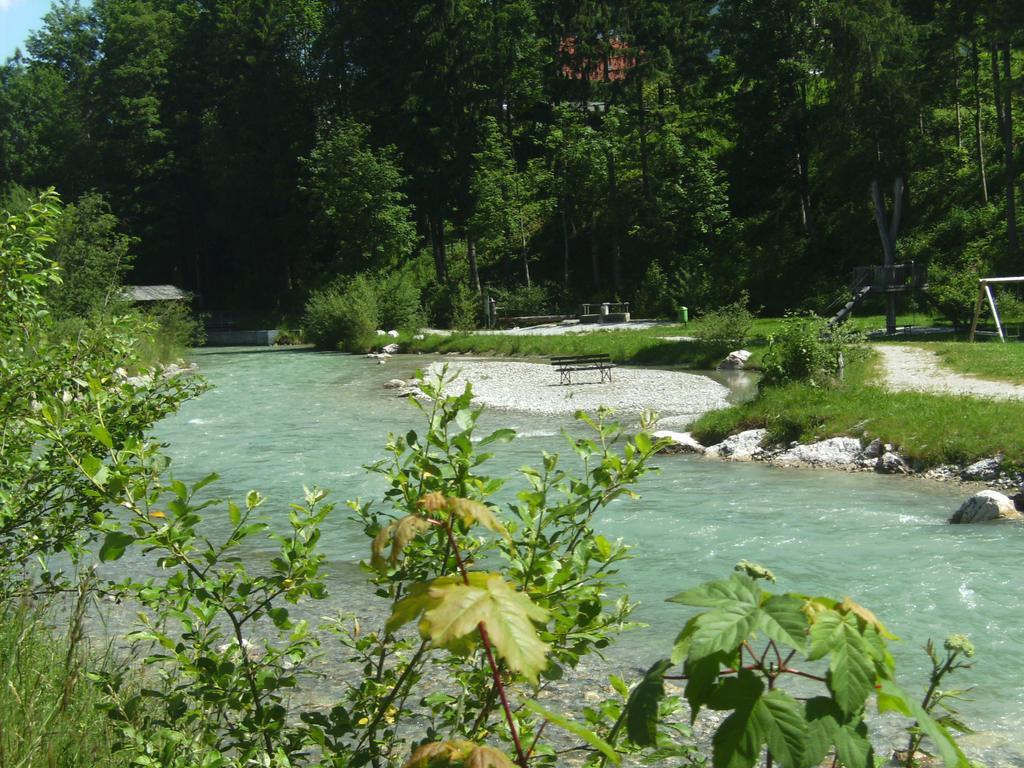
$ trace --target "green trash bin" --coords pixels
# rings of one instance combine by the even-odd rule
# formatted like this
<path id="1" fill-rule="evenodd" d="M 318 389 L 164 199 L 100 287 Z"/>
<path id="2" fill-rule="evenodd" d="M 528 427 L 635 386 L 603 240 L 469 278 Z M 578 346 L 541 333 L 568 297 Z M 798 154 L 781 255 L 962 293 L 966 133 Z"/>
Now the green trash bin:
<path id="1" fill-rule="evenodd" d="M 688 323 L 688 308 L 684 306 L 680 306 L 678 309 L 678 321 L 685 324 Z"/>

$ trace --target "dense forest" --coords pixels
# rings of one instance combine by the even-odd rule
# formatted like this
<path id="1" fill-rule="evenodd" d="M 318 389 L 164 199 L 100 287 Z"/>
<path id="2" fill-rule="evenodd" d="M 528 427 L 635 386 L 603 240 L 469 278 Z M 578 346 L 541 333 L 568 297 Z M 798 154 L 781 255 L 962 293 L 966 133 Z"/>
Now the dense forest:
<path id="1" fill-rule="evenodd" d="M 669 313 L 677 303 L 705 309 L 748 292 L 751 304 L 775 311 L 800 306 L 823 310 L 844 291 L 852 267 L 883 262 L 871 187 L 890 210 L 895 189 L 903 208 L 896 260 L 928 262 L 935 296 L 952 306 L 969 301 L 977 275 L 1022 274 L 1017 206 L 1022 133 L 1014 118 L 1024 82 L 1024 5 L 1017 0 L 445 0 L 94 0 L 89 6 L 58 0 L 22 50 L 0 68 L 0 181 L 10 202 L 29 190 L 54 186 L 66 200 L 115 218 L 132 254 L 131 282 L 176 284 L 193 292 L 201 309 L 296 311 L 316 288 L 368 272 L 378 280 L 404 280 L 449 307 L 486 289 L 532 299 L 538 309 L 565 308 L 580 300 L 630 299 L 639 313 Z"/>

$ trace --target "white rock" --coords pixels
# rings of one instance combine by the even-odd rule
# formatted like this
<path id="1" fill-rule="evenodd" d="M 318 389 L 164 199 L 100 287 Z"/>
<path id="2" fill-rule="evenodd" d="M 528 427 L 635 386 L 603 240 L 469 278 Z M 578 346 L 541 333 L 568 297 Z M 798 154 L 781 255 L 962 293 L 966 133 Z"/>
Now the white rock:
<path id="1" fill-rule="evenodd" d="M 399 352 L 400 347 L 398 343 L 392 343 L 385 345 L 382 349 L 383 353 L 389 354 L 394 354 Z"/>
<path id="2" fill-rule="evenodd" d="M 387 331 L 387 335 L 392 338 L 396 338 L 399 336 L 399 332 L 396 330 L 392 329 L 392 330 Z"/>
<path id="3" fill-rule="evenodd" d="M 663 439 L 667 439 L 672 442 L 662 450 L 666 453 L 688 453 L 703 454 L 706 450 L 699 442 L 695 440 L 689 432 L 676 432 L 668 430 L 658 430 L 653 433 L 653 437 L 659 440 Z"/>
<path id="4" fill-rule="evenodd" d="M 426 335 L 422 334 L 416 334 L 413 336 L 413 340 L 420 341 L 424 340 Z"/>
<path id="5" fill-rule="evenodd" d="M 961 476 L 962 480 L 975 481 L 988 481 L 997 479 L 1000 474 L 1001 456 L 984 459 L 974 463 L 963 469 Z"/>
<path id="6" fill-rule="evenodd" d="M 400 379 L 391 379 L 383 385 L 384 388 L 389 389 L 401 389 L 406 388 L 407 385 L 405 381 Z"/>
<path id="7" fill-rule="evenodd" d="M 722 370 L 739 370 L 744 368 L 752 353 L 746 350 L 737 350 L 732 352 L 719 364 L 718 368 Z"/>
<path id="8" fill-rule="evenodd" d="M 816 443 L 799 445 L 773 457 L 772 463 L 784 466 L 797 466 L 801 465 L 843 467 L 850 468 L 858 466 L 862 455 L 860 443 L 856 438 L 841 437 L 827 439 Z"/>
<path id="9" fill-rule="evenodd" d="M 1021 519 L 1022 515 L 1017 510 L 1012 500 L 1005 495 L 996 491 L 984 490 L 966 500 L 950 519 L 950 523 L 974 523 L 1000 519 Z"/>
<path id="10" fill-rule="evenodd" d="M 705 454 L 735 460 L 749 460 L 762 452 L 761 443 L 768 432 L 764 428 L 744 431 L 729 437 L 720 443 L 706 448 Z"/>
<path id="11" fill-rule="evenodd" d="M 869 458 L 876 458 L 881 456 L 885 452 L 881 440 L 878 438 L 874 438 L 864 450 L 864 455 Z"/>
<path id="12" fill-rule="evenodd" d="M 376 335 L 378 336 L 382 336 L 386 335 L 386 332 L 382 329 L 377 329 L 376 331 Z"/>
<path id="13" fill-rule="evenodd" d="M 891 452 L 886 452 L 877 458 L 874 467 L 877 472 L 884 474 L 908 474 L 910 470 L 905 461 L 898 454 Z"/>

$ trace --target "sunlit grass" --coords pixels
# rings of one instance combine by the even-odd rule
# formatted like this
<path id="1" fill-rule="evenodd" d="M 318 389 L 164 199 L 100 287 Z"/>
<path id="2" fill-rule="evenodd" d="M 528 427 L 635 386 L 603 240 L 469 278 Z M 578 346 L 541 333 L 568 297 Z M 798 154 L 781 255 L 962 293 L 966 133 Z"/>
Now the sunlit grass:
<path id="1" fill-rule="evenodd" d="M 107 717 L 99 706 L 102 696 L 86 677 L 86 653 L 77 638 L 53 630 L 48 624 L 49 614 L 41 609 L 8 604 L 0 607 L 0 761 L 0 766 L 18 766 L 22 768 L 86 768 L 122 765 L 112 754 L 113 737 Z"/>
<path id="2" fill-rule="evenodd" d="M 1002 452 L 1010 464 L 1024 467 L 1024 431 L 1008 426 L 1020 422 L 1022 405 L 1018 402 L 990 400 L 970 397 L 906 392 L 890 392 L 878 386 L 877 360 L 872 359 L 848 366 L 845 381 L 833 388 L 814 387 L 800 383 L 766 389 L 753 401 L 705 415 L 692 426 L 696 438 L 708 445 L 728 435 L 745 429 L 766 428 L 773 444 L 784 445 L 794 440 L 805 442 L 843 435 L 869 440 L 877 437 L 898 447 L 901 454 L 922 468 L 948 463 L 966 463 Z"/>

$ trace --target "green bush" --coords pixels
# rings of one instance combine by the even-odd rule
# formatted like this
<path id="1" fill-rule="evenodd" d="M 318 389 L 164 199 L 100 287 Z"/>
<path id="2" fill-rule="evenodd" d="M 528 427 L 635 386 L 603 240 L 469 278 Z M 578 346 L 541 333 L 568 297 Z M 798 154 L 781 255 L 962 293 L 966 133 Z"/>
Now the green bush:
<path id="1" fill-rule="evenodd" d="M 753 315 L 748 308 L 748 295 L 744 291 L 736 301 L 704 314 L 694 329 L 693 334 L 707 354 L 717 356 L 724 355 L 741 347 L 746 339 L 754 320 Z"/>
<path id="2" fill-rule="evenodd" d="M 425 320 L 419 283 L 415 274 L 407 270 L 398 270 L 380 274 L 375 281 L 375 288 L 380 317 L 381 327 L 386 330 L 395 329 L 405 331 L 416 331 L 425 324 Z"/>
<path id="3" fill-rule="evenodd" d="M 54 226 L 54 241 L 47 250 L 47 255 L 60 266 L 62 282 L 51 286 L 46 297 L 52 313 L 59 318 L 74 316 L 85 317 L 95 312 L 111 312 L 128 305 L 121 292 L 123 279 L 131 267 L 132 257 L 130 251 L 136 240 L 118 232 L 119 223 L 101 194 L 90 193 L 82 196 L 75 204 L 67 205 Z"/>
<path id="4" fill-rule="evenodd" d="M 769 337 L 769 348 L 762 361 L 763 383 L 767 385 L 777 385 L 795 381 L 805 381 L 815 385 L 827 383 L 839 376 L 845 363 L 864 355 L 863 335 L 851 328 L 841 325 L 830 329 L 826 320 L 813 314 L 789 317 L 780 332 Z"/>
<path id="5" fill-rule="evenodd" d="M 303 323 L 306 338 L 320 348 L 335 349 L 352 352 L 365 352 L 371 348 L 376 338 L 380 315 L 376 290 L 373 279 L 366 275 L 358 275 L 343 285 L 333 284 L 312 293 L 305 307 Z"/>
<path id="6" fill-rule="evenodd" d="M 673 287 L 669 276 L 656 261 L 652 261 L 647 270 L 634 295 L 633 310 L 636 315 L 642 317 L 663 317 L 674 318 L 677 308 L 676 292 Z"/>
<path id="7" fill-rule="evenodd" d="M 510 288 L 499 288 L 490 290 L 499 307 L 506 315 L 536 315 L 551 314 L 555 308 L 552 287 L 546 284 L 534 284 L 530 286 L 521 285 Z"/>

